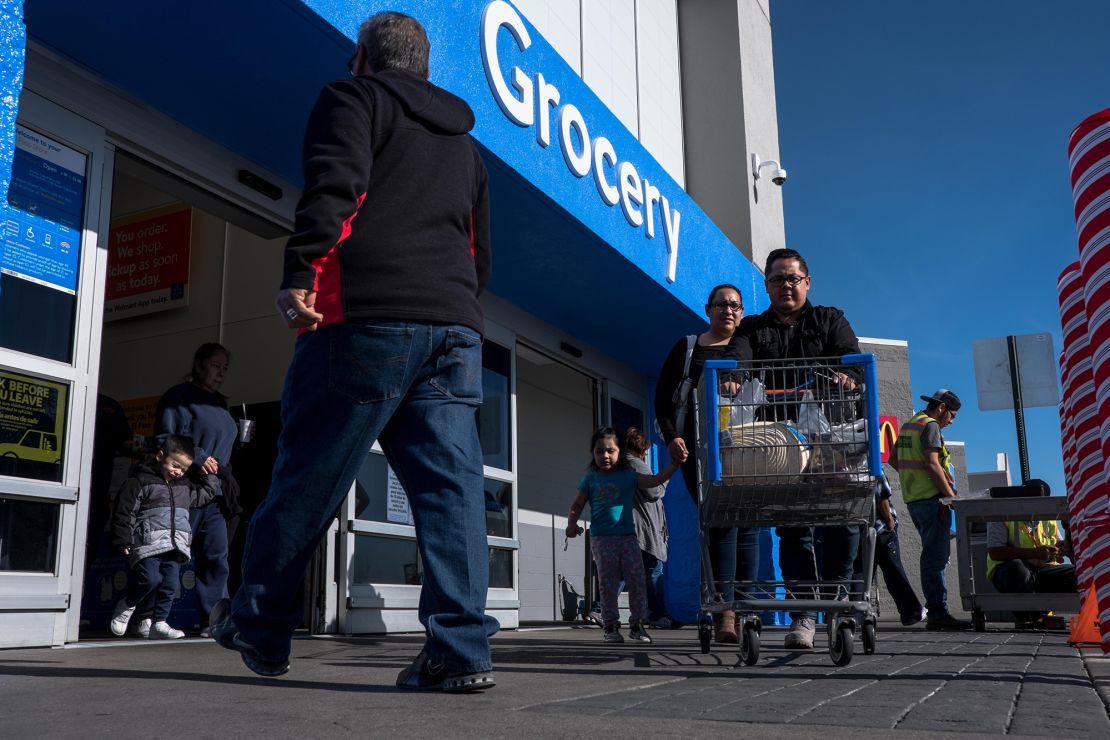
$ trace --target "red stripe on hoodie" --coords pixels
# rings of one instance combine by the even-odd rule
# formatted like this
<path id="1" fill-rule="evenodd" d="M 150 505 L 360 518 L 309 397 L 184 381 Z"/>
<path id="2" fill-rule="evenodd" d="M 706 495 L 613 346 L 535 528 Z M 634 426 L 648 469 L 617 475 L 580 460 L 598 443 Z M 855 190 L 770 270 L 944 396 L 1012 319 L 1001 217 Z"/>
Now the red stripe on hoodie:
<path id="1" fill-rule="evenodd" d="M 472 257 L 475 257 L 475 236 L 474 219 L 474 215 L 473 210 L 470 215 L 470 235 L 469 233 L 470 249 Z"/>
<path id="2" fill-rule="evenodd" d="M 314 286 L 316 293 L 315 310 L 325 316 L 320 326 L 344 321 L 342 298 L 342 274 L 339 247 L 351 235 L 351 225 L 366 197 L 365 191 L 357 198 L 355 211 L 343 222 L 339 238 L 334 246 L 323 256 L 313 261 L 313 265 L 316 271 Z"/>

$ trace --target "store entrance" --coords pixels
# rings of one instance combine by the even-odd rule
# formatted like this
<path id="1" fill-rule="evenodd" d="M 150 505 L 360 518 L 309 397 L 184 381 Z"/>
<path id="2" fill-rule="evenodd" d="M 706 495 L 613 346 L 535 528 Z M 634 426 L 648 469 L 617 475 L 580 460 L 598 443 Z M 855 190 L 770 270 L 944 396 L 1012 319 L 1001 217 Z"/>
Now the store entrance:
<path id="1" fill-rule="evenodd" d="M 586 563 L 583 538 L 571 540 L 564 551 L 565 518 L 579 481 L 590 461 L 589 438 L 600 422 L 598 381 L 543 352 L 517 343 L 517 390 L 519 459 L 519 581 L 521 621 L 548 621 L 561 619 L 561 600 L 558 579 L 561 575 L 571 580 L 581 592 Z"/>
<path id="2" fill-rule="evenodd" d="M 136 156 L 117 149 L 112 181 L 110 220 L 102 241 L 108 253 L 95 422 L 84 594 L 81 606 L 82 637 L 106 632 L 113 607 L 124 594 L 134 573 L 112 544 L 111 515 L 119 487 L 133 464 L 154 452 L 157 402 L 166 390 L 187 380 L 195 351 L 205 343 L 220 343 L 231 353 L 223 393 L 231 420 L 254 420 L 253 436 L 247 443 L 236 442 L 227 462 L 240 486 L 238 526 L 230 526 L 229 586 L 235 589 L 247 522 L 268 489 L 280 426 L 279 401 L 284 372 L 291 355 L 294 337 L 273 315 L 273 293 L 280 280 L 282 246 L 287 235 L 284 229 Z M 169 623 L 187 631 L 202 622 L 196 603 L 196 579 L 191 562 L 183 566 Z"/>

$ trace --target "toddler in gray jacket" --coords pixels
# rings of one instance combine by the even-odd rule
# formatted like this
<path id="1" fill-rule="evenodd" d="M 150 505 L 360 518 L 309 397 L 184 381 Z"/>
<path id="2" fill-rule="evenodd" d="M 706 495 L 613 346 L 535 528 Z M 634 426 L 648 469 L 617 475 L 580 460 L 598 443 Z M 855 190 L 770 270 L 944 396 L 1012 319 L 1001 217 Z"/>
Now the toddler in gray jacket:
<path id="1" fill-rule="evenodd" d="M 117 500 L 113 528 L 115 544 L 137 572 L 128 594 L 116 604 L 110 626 L 114 635 L 123 635 L 137 605 L 154 593 L 154 607 L 149 639 L 177 639 L 184 636 L 183 632 L 170 626 L 167 621 L 178 582 L 180 564 L 189 560 L 191 536 L 188 509 L 206 504 L 214 498 L 214 486 L 205 478 L 195 479 L 187 475 L 195 456 L 193 442 L 187 437 L 169 435 L 149 462 L 136 465 L 122 486 Z"/>

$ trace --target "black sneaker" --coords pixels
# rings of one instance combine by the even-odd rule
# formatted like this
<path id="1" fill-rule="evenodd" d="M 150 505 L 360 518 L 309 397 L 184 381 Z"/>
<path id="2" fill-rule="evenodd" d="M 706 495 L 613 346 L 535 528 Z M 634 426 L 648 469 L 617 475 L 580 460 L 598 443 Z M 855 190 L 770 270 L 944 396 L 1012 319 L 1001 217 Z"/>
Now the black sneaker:
<path id="1" fill-rule="evenodd" d="M 921 612 L 919 611 L 915 614 L 909 614 L 901 616 L 900 620 L 902 625 L 909 627 L 918 624 L 922 619 Z"/>
<path id="2" fill-rule="evenodd" d="M 281 676 L 288 672 L 290 668 L 288 657 L 277 659 L 263 655 L 251 645 L 241 638 L 231 616 L 230 599 L 220 599 L 210 612 L 209 627 L 211 637 L 224 648 L 238 652 L 244 664 L 257 675 L 270 678 Z"/>
<path id="3" fill-rule="evenodd" d="M 645 629 L 642 621 L 636 621 L 631 623 L 629 634 L 629 639 L 634 642 L 651 643 L 652 639 Z"/>
<path id="4" fill-rule="evenodd" d="M 970 621 L 959 620 L 947 613 L 937 618 L 928 618 L 926 621 L 926 630 L 942 631 L 958 631 L 971 629 L 973 625 Z"/>
<path id="5" fill-rule="evenodd" d="M 411 664 L 399 673 L 396 683 L 396 687 L 407 690 L 426 691 L 440 690 L 453 693 L 459 693 L 477 691 L 488 689 L 496 685 L 492 672 L 480 672 L 460 674 L 449 674 L 445 664 L 434 665 L 422 650 Z"/>
<path id="6" fill-rule="evenodd" d="M 238 651 L 244 664 L 256 674 L 264 677 L 273 678 L 283 675 L 289 671 L 290 665 L 288 658 L 274 659 L 264 656 L 248 643 L 243 640 L 237 632 L 233 638 L 233 649 Z"/>

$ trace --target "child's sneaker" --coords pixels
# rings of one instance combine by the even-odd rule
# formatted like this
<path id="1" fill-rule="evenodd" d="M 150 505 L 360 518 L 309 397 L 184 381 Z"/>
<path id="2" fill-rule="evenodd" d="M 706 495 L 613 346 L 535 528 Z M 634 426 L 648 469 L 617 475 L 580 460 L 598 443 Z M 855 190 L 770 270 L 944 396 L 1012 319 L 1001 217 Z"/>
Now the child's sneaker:
<path id="1" fill-rule="evenodd" d="M 114 609 L 110 625 L 110 629 L 113 634 L 117 636 L 121 636 L 125 634 L 129 621 L 135 610 L 136 606 L 128 606 L 125 598 L 119 601 Z"/>
<path id="2" fill-rule="evenodd" d="M 636 621 L 631 624 L 629 635 L 629 637 L 633 642 L 651 643 L 652 639 L 648 634 L 644 626 L 642 621 Z"/>
<path id="3" fill-rule="evenodd" d="M 152 624 L 149 631 L 148 639 L 179 639 L 184 637 L 184 632 L 174 628 L 165 621 L 159 621 Z"/>
<path id="4" fill-rule="evenodd" d="M 624 639 L 617 625 L 614 625 L 604 628 L 604 641 L 611 643 L 623 643 Z"/>
<path id="5" fill-rule="evenodd" d="M 152 621 L 150 618 L 146 618 L 139 621 L 137 625 L 133 629 L 134 634 L 144 639 L 149 637 Z"/>

